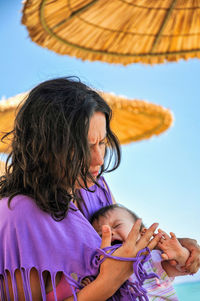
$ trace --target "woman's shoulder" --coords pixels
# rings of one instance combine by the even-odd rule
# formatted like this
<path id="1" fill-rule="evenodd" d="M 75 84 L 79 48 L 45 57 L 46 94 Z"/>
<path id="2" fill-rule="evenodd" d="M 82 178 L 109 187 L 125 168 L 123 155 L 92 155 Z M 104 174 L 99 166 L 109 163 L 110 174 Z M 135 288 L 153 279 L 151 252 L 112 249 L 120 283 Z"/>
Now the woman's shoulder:
<path id="1" fill-rule="evenodd" d="M 9 205 L 9 197 L 2 198 L 0 201 L 0 219 L 7 219 L 18 220 L 22 218 L 25 219 L 31 215 L 36 213 L 37 212 L 41 211 L 38 207 L 35 202 L 31 197 L 24 195 L 19 194 L 19 195 L 14 196 L 11 200 Z"/>
<path id="2" fill-rule="evenodd" d="M 35 206 L 35 202 L 34 199 L 29 196 L 21 194 L 18 194 L 11 198 L 10 204 L 10 208 L 13 210 L 16 210 L 20 208 L 25 206 L 26 208 L 33 207 Z M 8 205 L 9 197 L 5 197 L 0 200 L 0 206 L 4 206 Z"/>

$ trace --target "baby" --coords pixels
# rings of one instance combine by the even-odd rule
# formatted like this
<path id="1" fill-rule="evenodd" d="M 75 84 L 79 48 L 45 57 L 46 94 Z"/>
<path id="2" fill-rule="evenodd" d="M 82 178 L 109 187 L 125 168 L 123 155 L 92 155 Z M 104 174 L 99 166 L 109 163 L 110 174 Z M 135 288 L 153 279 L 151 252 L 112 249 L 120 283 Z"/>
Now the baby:
<path id="1" fill-rule="evenodd" d="M 189 251 L 180 244 L 174 233 L 171 232 L 169 237 L 163 230 L 159 229 L 158 231 L 162 233 L 162 237 L 157 246 L 158 249 L 151 251 L 151 259 L 144 264 L 144 268 L 148 274 L 152 272 L 156 273 L 159 277 L 159 280 L 157 277 L 146 280 L 143 285 L 147 292 L 149 300 L 163 300 L 174 301 L 178 300 L 174 289 L 172 285 L 172 281 L 175 276 L 186 275 L 181 271 L 181 267 L 184 266 L 189 256 Z M 101 237 L 101 230 L 103 225 L 110 225 L 112 236 L 112 245 L 122 243 L 125 241 L 132 227 L 138 218 L 132 211 L 120 205 L 115 204 L 108 206 L 102 208 L 94 214 L 91 220 L 92 225 Z M 84 278 L 81 284 L 86 285 L 90 282 L 89 278 Z M 169 260 L 175 260 L 177 263 L 176 267 L 170 265 Z M 142 223 L 140 235 L 142 235 L 145 231 L 144 225 Z M 135 275 L 133 274 L 129 280 L 135 282 Z"/>

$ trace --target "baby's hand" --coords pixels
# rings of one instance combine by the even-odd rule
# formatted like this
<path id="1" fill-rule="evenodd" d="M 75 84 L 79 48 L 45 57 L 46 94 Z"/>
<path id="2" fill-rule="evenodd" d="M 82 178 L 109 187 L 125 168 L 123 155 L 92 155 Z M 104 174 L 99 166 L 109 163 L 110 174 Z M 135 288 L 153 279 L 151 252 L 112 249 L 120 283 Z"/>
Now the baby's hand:
<path id="1" fill-rule="evenodd" d="M 84 287 L 91 283 L 92 282 L 89 277 L 85 277 L 83 280 L 82 278 L 81 285 Z"/>
<path id="2" fill-rule="evenodd" d="M 172 260 L 172 259 L 176 260 L 177 256 L 177 253 L 181 247 L 181 246 L 174 233 L 170 232 L 171 237 L 165 232 L 163 230 L 159 229 L 158 232 L 163 234 L 157 246 L 161 249 L 164 253 L 161 255 L 164 260 Z"/>
<path id="3" fill-rule="evenodd" d="M 163 254 L 161 255 L 164 261 L 165 260 L 175 260 L 179 265 L 183 266 L 189 256 L 189 251 L 186 249 L 181 245 L 173 232 L 170 232 L 170 236 L 162 230 L 160 229 L 159 228 L 158 232 L 163 234 L 157 246 L 163 251 Z"/>

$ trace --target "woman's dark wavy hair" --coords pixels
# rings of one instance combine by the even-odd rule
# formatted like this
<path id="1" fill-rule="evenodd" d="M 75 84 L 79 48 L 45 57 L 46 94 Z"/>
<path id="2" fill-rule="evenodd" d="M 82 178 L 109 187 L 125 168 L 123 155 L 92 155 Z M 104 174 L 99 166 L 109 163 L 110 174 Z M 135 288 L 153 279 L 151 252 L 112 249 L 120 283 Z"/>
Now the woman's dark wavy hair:
<path id="1" fill-rule="evenodd" d="M 69 201 L 77 199 L 75 183 L 76 184 L 78 176 L 82 178 L 85 188 L 89 189 L 86 181 L 88 177 L 95 183 L 95 181 L 89 173 L 90 157 L 90 152 L 87 139 L 90 119 L 95 112 L 102 112 L 105 116 L 106 120 L 107 140 L 105 156 L 107 164 L 101 167 L 100 174 L 114 170 L 119 166 L 121 156 L 119 144 L 117 139 L 110 128 L 110 122 L 112 113 L 110 108 L 98 93 L 91 89 L 76 78 L 60 78 L 46 81 L 38 85 L 32 90 L 17 114 L 15 121 L 13 130 L 5 135 L 2 139 L 4 139 L 8 136 L 13 135 L 12 144 L 12 150 L 7 159 L 5 175 L 0 178 L 0 198 L 5 197 L 9 197 L 9 207 L 12 198 L 18 194 L 22 194 L 27 195 L 33 198 L 38 206 L 44 211 L 50 213 L 55 220 L 60 220 L 65 217 L 69 207 Z"/>

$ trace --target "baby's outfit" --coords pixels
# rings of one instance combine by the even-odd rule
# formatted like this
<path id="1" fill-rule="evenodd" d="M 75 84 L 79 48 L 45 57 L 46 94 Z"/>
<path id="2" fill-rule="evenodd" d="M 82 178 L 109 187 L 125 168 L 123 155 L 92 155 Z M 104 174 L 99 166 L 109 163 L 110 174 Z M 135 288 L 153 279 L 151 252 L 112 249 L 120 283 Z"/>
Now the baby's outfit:
<path id="1" fill-rule="evenodd" d="M 162 267 L 161 262 L 162 262 L 161 251 L 157 250 L 152 250 L 151 253 L 151 259 L 144 263 L 144 268 L 148 274 L 152 273 L 152 272 L 156 273 L 159 277 L 160 278 L 156 278 L 156 277 L 145 280 L 143 286 L 147 291 L 147 295 L 149 299 L 149 301 L 161 301 L 165 300 L 170 301 L 178 301 L 178 299 L 174 288 L 172 282 L 174 279 L 173 277 L 169 277 Z M 135 281 L 135 276 L 134 273 L 131 277 L 131 281 Z"/>

